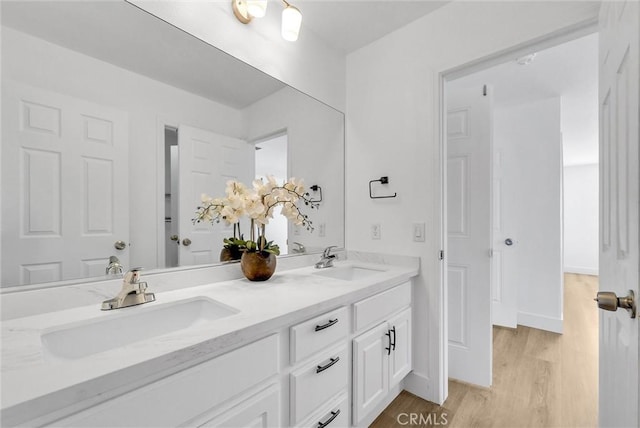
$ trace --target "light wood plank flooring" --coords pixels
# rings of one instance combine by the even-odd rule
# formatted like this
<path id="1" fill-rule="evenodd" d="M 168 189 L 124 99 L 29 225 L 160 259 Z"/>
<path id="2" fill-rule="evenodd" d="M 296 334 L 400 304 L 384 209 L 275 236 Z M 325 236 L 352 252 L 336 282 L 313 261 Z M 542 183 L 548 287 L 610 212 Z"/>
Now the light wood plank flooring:
<path id="1" fill-rule="evenodd" d="M 564 334 L 560 335 L 535 329 L 520 326 L 516 329 L 494 327 L 494 339 L 493 386 L 488 389 L 473 386 L 453 380 L 449 380 L 449 396 L 442 407 L 426 401 L 404 391 L 400 394 L 371 425 L 376 428 L 422 426 L 481 427 L 597 427 L 598 361 L 598 310 L 593 300 L 597 290 L 597 277 L 585 275 L 566 274 L 565 278 L 564 307 Z M 410 423 L 409 417 L 401 414 L 418 414 L 415 425 Z M 423 423 L 419 423 L 421 414 Z"/>

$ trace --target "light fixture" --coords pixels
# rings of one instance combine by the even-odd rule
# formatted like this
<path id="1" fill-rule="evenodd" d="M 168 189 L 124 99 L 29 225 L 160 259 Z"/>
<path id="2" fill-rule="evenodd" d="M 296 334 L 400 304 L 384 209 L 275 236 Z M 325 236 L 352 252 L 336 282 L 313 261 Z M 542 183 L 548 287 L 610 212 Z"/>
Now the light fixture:
<path id="1" fill-rule="evenodd" d="M 251 16 L 256 18 L 260 18 L 265 16 L 268 3 L 267 0 L 246 0 L 248 12 Z"/>
<path id="2" fill-rule="evenodd" d="M 235 16 L 241 23 L 248 24 L 254 18 L 260 18 L 265 16 L 268 2 L 268 0 L 232 0 L 232 8 Z M 297 41 L 301 25 L 302 17 L 300 10 L 286 1 L 282 0 L 285 6 L 282 14 L 281 33 L 284 40 L 291 41 Z"/>
<path id="3" fill-rule="evenodd" d="M 302 15 L 300 11 L 295 7 L 289 4 L 287 1 L 283 0 L 286 6 L 282 13 L 282 28 L 281 33 L 284 40 L 291 41 L 297 41 L 301 25 Z"/>

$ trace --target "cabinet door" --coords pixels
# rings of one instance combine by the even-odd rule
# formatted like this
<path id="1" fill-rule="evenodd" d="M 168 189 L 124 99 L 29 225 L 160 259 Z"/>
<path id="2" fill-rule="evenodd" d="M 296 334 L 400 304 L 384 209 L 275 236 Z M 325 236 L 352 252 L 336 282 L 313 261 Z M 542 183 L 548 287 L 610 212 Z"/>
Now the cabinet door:
<path id="1" fill-rule="evenodd" d="M 276 428 L 281 426 L 280 415 L 280 393 L 279 389 L 276 385 L 272 385 L 271 387 L 253 396 L 246 399 L 240 404 L 225 412 L 221 415 L 198 426 L 202 428 L 224 427 L 253 428 L 267 428 L 272 427 Z"/>
<path id="2" fill-rule="evenodd" d="M 388 389 L 388 357 L 386 348 L 389 347 L 388 324 L 385 322 L 353 340 L 353 357 L 354 361 L 353 380 L 353 403 L 354 425 L 358 424 L 362 418 L 366 415 L 386 396 Z"/>
<path id="3" fill-rule="evenodd" d="M 391 331 L 392 349 L 389 359 L 389 388 L 391 388 L 399 383 L 412 369 L 412 352 L 411 313 L 411 309 L 408 308 L 388 321 L 388 326 Z"/>

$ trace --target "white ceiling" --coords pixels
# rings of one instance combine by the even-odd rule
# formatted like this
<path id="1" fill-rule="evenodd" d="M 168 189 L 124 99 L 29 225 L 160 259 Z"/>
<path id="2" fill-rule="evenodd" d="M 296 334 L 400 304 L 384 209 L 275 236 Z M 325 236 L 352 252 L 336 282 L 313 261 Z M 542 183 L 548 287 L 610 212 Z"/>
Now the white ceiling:
<path id="1" fill-rule="evenodd" d="M 421 0 L 291 0 L 290 3 L 298 7 L 303 15 L 303 20 L 301 32 L 309 30 L 325 41 L 331 47 L 343 53 L 350 53 L 404 26 L 437 9 L 450 1 Z"/>
<path id="2" fill-rule="evenodd" d="M 558 96 L 562 97 L 562 124 L 564 164 L 571 165 L 598 163 L 598 34 L 594 34 L 538 52 L 530 65 L 518 65 L 515 58 L 511 61 L 462 78 L 458 82 L 465 85 L 476 85 L 487 84 L 493 87 L 494 104 L 495 108 L 505 108 L 511 105 Z"/>

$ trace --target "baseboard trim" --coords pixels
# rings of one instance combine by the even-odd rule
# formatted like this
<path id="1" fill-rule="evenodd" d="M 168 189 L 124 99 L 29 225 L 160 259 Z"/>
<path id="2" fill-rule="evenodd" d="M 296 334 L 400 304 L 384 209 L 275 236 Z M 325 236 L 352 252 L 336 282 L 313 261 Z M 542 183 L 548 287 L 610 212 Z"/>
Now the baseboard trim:
<path id="1" fill-rule="evenodd" d="M 563 320 L 524 312 L 518 312 L 518 324 L 525 326 L 561 334 L 563 331 Z"/>
<path id="2" fill-rule="evenodd" d="M 599 269 L 597 268 L 580 267 L 574 266 L 565 266 L 564 269 L 564 273 L 573 273 L 578 274 L 593 275 L 598 276 L 599 274 Z"/>

